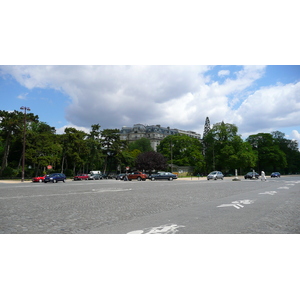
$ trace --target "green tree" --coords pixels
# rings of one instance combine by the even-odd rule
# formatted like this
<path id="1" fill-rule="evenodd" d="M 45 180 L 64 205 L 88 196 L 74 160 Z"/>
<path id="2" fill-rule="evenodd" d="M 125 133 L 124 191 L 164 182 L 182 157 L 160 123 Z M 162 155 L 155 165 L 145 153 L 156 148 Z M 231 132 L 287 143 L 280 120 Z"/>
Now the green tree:
<path id="1" fill-rule="evenodd" d="M 124 160 L 124 156 L 122 155 L 122 151 L 128 147 L 127 141 L 122 141 L 120 138 L 119 129 L 107 129 L 103 130 L 101 135 L 102 143 L 102 148 L 105 155 L 104 169 L 104 173 L 108 173 L 109 174 L 112 169 L 116 169 L 121 165 Z"/>
<path id="2" fill-rule="evenodd" d="M 201 142 L 197 139 L 184 135 L 170 135 L 163 139 L 157 148 L 157 151 L 164 155 L 167 159 L 169 164 L 173 165 L 174 164 L 180 166 L 190 166 L 194 167 L 194 172 L 202 172 L 204 165 L 204 158 L 202 152 L 202 146 Z"/>
<path id="3" fill-rule="evenodd" d="M 154 150 L 151 146 L 150 140 L 146 138 L 142 138 L 133 142 L 129 143 L 128 147 L 129 151 L 131 151 L 136 150 L 134 149 L 140 150 L 141 154 L 143 152 L 147 152 L 154 151 Z"/>
<path id="4" fill-rule="evenodd" d="M 255 166 L 257 158 L 256 153 L 252 149 L 249 143 L 244 142 L 241 137 L 238 133 L 238 129 L 236 125 L 228 123 L 221 122 L 213 125 L 212 129 L 205 135 L 204 140 L 205 146 L 206 144 L 205 158 L 207 166 L 207 171 L 210 171 L 214 169 L 222 170 L 225 173 L 234 171 L 234 169 L 240 169 L 240 173 L 244 168 L 249 168 Z"/>
<path id="5" fill-rule="evenodd" d="M 167 159 L 160 153 L 154 151 L 150 151 L 148 152 L 144 152 L 140 154 L 137 158 L 136 163 L 136 168 L 139 170 L 143 170 L 150 173 L 154 170 L 158 171 L 159 170 L 165 170 L 167 167 Z"/>
<path id="6" fill-rule="evenodd" d="M 254 135 L 250 135 L 246 140 L 252 145 L 252 147 L 257 154 L 258 158 L 257 164 L 257 168 L 259 171 L 263 170 L 266 172 L 271 172 L 274 170 L 284 168 L 287 166 L 286 154 L 281 150 L 279 146 L 275 141 L 271 133 L 259 133 Z"/>
<path id="7" fill-rule="evenodd" d="M 54 166 L 59 165 L 62 150 L 61 146 L 58 142 L 57 137 L 55 133 L 56 129 L 43 122 L 35 122 L 37 123 L 32 123 L 27 132 L 27 143 L 26 157 L 28 164 L 33 165 L 33 169 L 32 170 L 35 174 L 32 175 L 37 176 L 46 173 L 46 165 L 52 165 Z"/>
<path id="8" fill-rule="evenodd" d="M 286 159 L 287 163 L 285 168 L 278 169 L 277 171 L 279 171 L 286 174 L 291 173 L 297 173 L 300 169 L 300 154 L 298 146 L 298 142 L 294 140 L 290 140 L 285 138 L 285 134 L 279 131 L 273 131 L 275 132 L 271 132 L 275 144 L 279 146 L 280 150 L 284 152 L 286 156 Z"/>
<path id="9" fill-rule="evenodd" d="M 104 162 L 104 156 L 102 149 L 101 132 L 100 128 L 102 127 L 98 124 L 95 124 L 91 126 L 92 129 L 88 135 L 86 140 L 88 149 L 89 149 L 87 167 L 88 165 L 89 170 L 101 170 Z"/>
<path id="10" fill-rule="evenodd" d="M 24 115 L 22 112 L 14 110 L 13 112 L 3 111 L 5 110 L 0 110 L 0 135 L 3 141 L 5 141 L 3 145 L 1 169 L 0 170 L 0 176 L 10 161 L 11 167 L 18 168 L 21 163 L 22 151 L 22 147 L 24 127 Z M 38 122 L 38 116 L 31 113 L 27 113 L 26 118 L 28 127 L 33 122 Z M 9 156 L 12 152 L 13 158 L 12 156 L 9 160 Z"/>
<path id="11" fill-rule="evenodd" d="M 83 131 L 70 127 L 65 128 L 65 132 L 60 139 L 63 144 L 63 155 L 61 168 L 61 172 L 64 172 L 64 168 L 71 169 L 71 167 L 73 171 L 73 175 L 76 175 L 77 172 L 85 172 L 85 166 L 87 163 L 89 150 L 87 146 L 86 139 L 87 134 Z"/>

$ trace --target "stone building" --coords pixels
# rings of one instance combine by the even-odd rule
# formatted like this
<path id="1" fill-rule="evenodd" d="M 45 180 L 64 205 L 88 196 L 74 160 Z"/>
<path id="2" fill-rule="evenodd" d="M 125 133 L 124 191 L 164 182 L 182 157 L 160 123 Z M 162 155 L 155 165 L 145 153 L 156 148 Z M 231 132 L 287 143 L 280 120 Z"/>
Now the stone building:
<path id="1" fill-rule="evenodd" d="M 137 140 L 142 138 L 146 138 L 150 140 L 151 146 L 155 151 L 161 140 L 162 140 L 169 135 L 182 134 L 201 140 L 201 135 L 195 132 L 176 129 L 170 129 L 170 127 L 163 127 L 159 125 L 151 125 L 135 124 L 131 127 L 123 126 L 120 132 L 120 139 L 130 141 L 128 142 L 133 142 Z"/>

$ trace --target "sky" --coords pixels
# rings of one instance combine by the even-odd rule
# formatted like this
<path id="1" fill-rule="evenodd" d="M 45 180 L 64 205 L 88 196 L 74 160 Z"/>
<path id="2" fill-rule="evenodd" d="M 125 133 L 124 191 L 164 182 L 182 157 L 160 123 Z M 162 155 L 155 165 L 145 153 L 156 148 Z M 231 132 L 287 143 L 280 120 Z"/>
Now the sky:
<path id="1" fill-rule="evenodd" d="M 239 134 L 245 139 L 251 134 L 280 130 L 290 139 L 300 140 L 300 65 L 189 65 L 42 65 L 1 65 L 0 70 L 0 97 L 1 109 L 8 111 L 19 110 L 21 106 L 29 107 L 32 113 L 38 115 L 40 120 L 56 128 L 57 133 L 63 133 L 65 128 L 71 126 L 88 132 L 93 124 L 99 124 L 102 129 L 113 128 L 120 129 L 124 126 L 132 126 L 138 123 L 150 125 L 160 124 L 161 126 L 194 131 L 203 134 L 205 119 L 209 117 L 211 125 L 221 121 L 237 125 Z"/>

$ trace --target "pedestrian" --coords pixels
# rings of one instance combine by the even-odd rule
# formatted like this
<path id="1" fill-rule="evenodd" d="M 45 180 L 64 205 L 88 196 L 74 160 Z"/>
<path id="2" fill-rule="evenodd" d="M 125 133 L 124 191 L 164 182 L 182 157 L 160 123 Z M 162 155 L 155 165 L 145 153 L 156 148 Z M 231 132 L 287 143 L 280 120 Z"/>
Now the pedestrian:
<path id="1" fill-rule="evenodd" d="M 264 173 L 264 171 L 261 171 L 261 181 L 266 181 L 265 171 Z"/>

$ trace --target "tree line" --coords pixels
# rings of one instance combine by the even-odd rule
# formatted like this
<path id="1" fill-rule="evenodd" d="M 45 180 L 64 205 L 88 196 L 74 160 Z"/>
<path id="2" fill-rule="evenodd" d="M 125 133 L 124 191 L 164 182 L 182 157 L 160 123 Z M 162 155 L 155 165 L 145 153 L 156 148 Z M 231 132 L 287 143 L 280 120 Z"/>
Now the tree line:
<path id="1" fill-rule="evenodd" d="M 205 174 L 213 170 L 220 170 L 225 173 L 233 173 L 236 168 L 240 172 L 247 172 L 253 169 L 267 172 L 278 171 L 284 174 L 300 172 L 300 155 L 297 142 L 292 140 L 286 139 L 284 133 L 277 131 L 270 133 L 262 133 L 251 135 L 244 141 L 238 133 L 238 129 L 235 125 L 222 122 L 215 124 L 210 128 L 206 127 L 202 141 L 185 135 L 170 135 L 163 139 L 155 152 L 151 147 L 150 141 L 145 138 L 130 143 L 120 139 L 119 129 L 101 129 L 100 124 L 92 124 L 89 133 L 70 127 L 65 129 L 64 134 L 56 134 L 55 128 L 39 120 L 38 116 L 27 112 L 26 119 L 26 129 L 25 174 L 27 178 L 49 173 L 47 166 L 52 166 L 51 172 L 61 172 L 71 177 L 79 173 L 87 173 L 91 170 L 101 170 L 104 174 L 124 172 L 128 166 L 131 171 L 138 169 L 150 172 L 154 170 L 173 170 L 173 166 L 191 166 L 194 174 Z M 25 125 L 23 112 L 15 111 L 11 112 L 0 110 L 0 154 L 1 162 L 0 177 L 16 177 L 20 176 L 22 169 L 23 141 Z"/>

